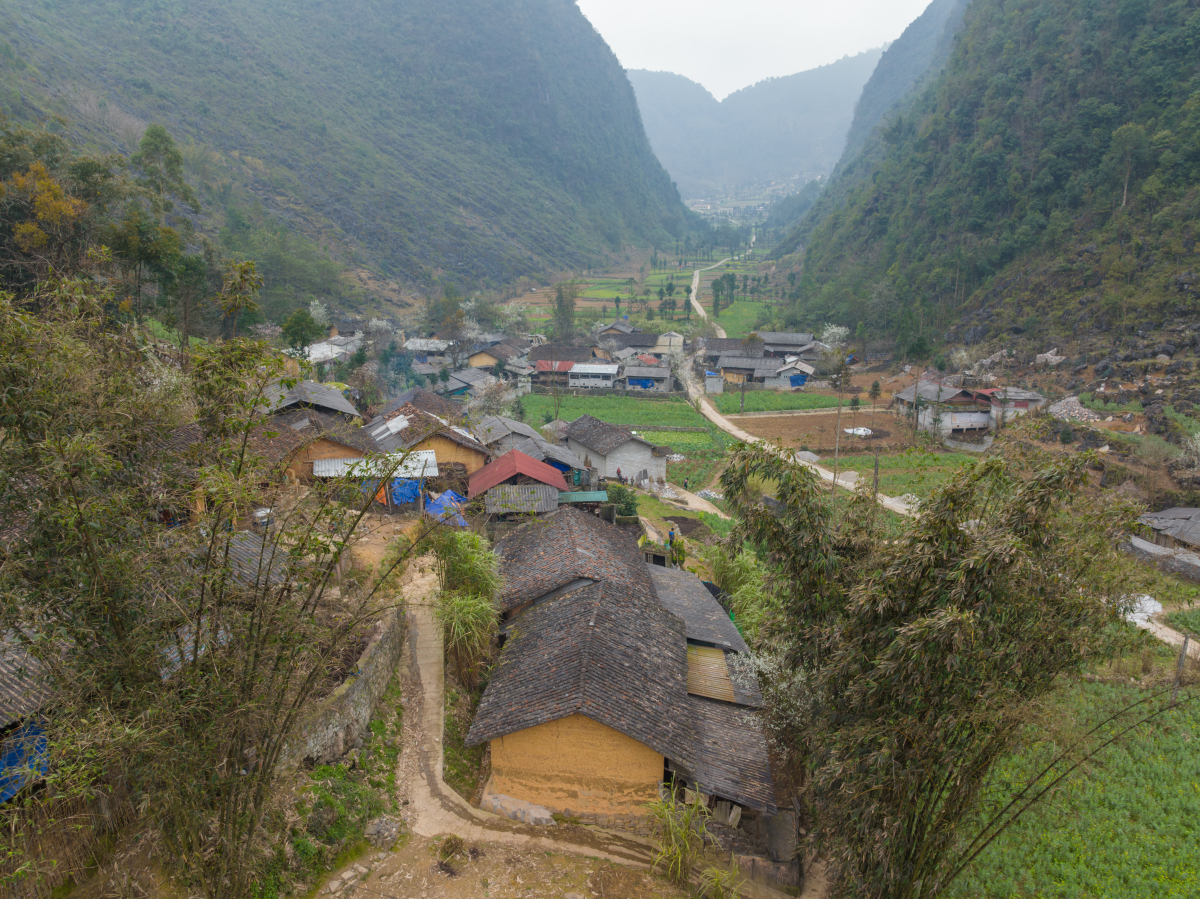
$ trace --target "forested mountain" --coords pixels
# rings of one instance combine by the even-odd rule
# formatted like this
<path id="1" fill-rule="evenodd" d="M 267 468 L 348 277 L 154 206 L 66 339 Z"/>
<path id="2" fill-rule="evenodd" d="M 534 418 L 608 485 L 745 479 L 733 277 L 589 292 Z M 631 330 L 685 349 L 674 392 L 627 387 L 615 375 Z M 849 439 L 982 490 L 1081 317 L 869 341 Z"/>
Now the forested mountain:
<path id="1" fill-rule="evenodd" d="M 1006 331 L 1044 345 L 1071 344 L 1110 329 L 1156 328 L 1168 318 L 1195 314 L 1196 224 L 1200 208 L 1200 10 L 1184 0 L 974 0 L 966 12 L 953 54 L 943 72 L 882 132 L 880 159 L 843 205 L 823 219 L 807 242 L 796 306 L 788 317 L 809 322 L 832 318 L 907 343 L 953 339 L 974 342 Z"/>
<path id="2" fill-rule="evenodd" d="M 0 97 L 6 115 L 26 123 L 61 114 L 74 135 L 97 147 L 131 151 L 147 122 L 163 123 L 183 148 L 188 174 L 228 245 L 252 250 L 264 260 L 281 234 L 318 268 L 327 256 L 411 286 L 447 281 L 461 288 L 496 287 L 522 276 L 585 266 L 630 242 L 667 244 L 689 217 L 645 137 L 632 88 L 612 52 L 575 6 L 566 0 L 461 0 L 428 4 L 415 0 L 120 0 L 10 0 L 0 7 Z"/>
<path id="3" fill-rule="evenodd" d="M 735 92 L 719 103 L 706 89 L 682 76 L 666 72 L 629 71 L 647 133 L 654 150 L 685 196 L 701 197 L 754 183 L 829 172 L 839 157 L 853 113 L 854 104 L 883 51 L 875 49 L 821 67 L 788 76 L 766 80 Z"/>
<path id="4" fill-rule="evenodd" d="M 855 185 L 872 174 L 874 165 L 881 157 L 884 144 L 875 130 L 887 115 L 900 112 L 916 101 L 922 86 L 939 73 L 953 50 L 954 38 L 969 0 L 933 0 L 921 15 L 886 49 L 858 99 L 843 151 L 818 200 L 807 205 L 812 212 L 806 215 L 800 225 L 778 248 L 779 255 L 793 252 L 807 240 L 813 228 L 831 211 L 842 205 Z"/>

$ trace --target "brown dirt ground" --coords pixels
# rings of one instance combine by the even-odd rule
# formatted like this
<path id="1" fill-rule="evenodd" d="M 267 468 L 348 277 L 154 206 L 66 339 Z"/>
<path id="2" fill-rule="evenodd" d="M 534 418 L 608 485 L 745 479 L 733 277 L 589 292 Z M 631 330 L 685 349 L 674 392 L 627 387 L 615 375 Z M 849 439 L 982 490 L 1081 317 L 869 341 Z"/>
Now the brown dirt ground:
<path id="1" fill-rule="evenodd" d="M 838 419 L 837 412 L 788 416 L 735 417 L 731 419 L 737 426 L 755 436 L 770 440 L 782 440 L 786 448 L 794 450 L 806 445 L 810 451 L 820 454 L 834 452 Z M 913 444 L 913 439 L 910 428 L 904 426 L 904 422 L 888 412 L 876 411 L 873 423 L 870 414 L 859 413 L 856 417 L 843 409 L 841 421 L 840 453 L 851 454 L 871 451 L 877 446 L 887 451 L 893 451 Z M 861 438 L 845 434 L 844 430 L 853 427 L 870 427 L 885 433 L 879 437 Z"/>
<path id="2" fill-rule="evenodd" d="M 381 852 L 359 862 L 372 870 L 366 881 L 356 889 L 341 895 L 358 899 L 409 899 L 477 899 L 525 899 L 529 897 L 563 897 L 572 893 L 587 899 L 682 899 L 688 895 L 650 873 L 621 867 L 605 861 L 566 853 L 515 850 L 508 846 L 484 842 L 468 845 L 465 852 L 452 860 L 449 865 L 456 873 L 450 875 L 438 867 L 437 840 L 414 839 L 380 861 Z"/>

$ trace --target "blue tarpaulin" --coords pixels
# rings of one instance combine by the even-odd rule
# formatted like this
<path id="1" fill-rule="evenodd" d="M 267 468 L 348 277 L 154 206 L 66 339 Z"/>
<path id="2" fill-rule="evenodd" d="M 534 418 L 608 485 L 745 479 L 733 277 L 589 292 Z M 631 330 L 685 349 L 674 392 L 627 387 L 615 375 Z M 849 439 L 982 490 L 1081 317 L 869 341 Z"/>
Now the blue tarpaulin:
<path id="1" fill-rule="evenodd" d="M 415 479 L 409 479 L 397 478 L 392 480 L 391 489 L 391 497 L 393 502 L 397 504 L 417 502 L 419 495 L 419 481 Z"/>
<path id="2" fill-rule="evenodd" d="M 630 387 L 635 387 L 643 389 L 653 389 L 654 385 L 654 381 L 651 379 L 635 378 L 629 378 L 628 383 Z"/>
<path id="3" fill-rule="evenodd" d="M 555 460 L 547 459 L 546 458 L 545 463 L 565 474 L 571 470 L 570 466 L 564 463 Z"/>
<path id="4" fill-rule="evenodd" d="M 790 375 L 790 387 L 796 387 L 803 386 L 806 382 L 808 377 L 807 373 L 800 373 Z"/>
<path id="5" fill-rule="evenodd" d="M 451 490 L 447 490 L 427 504 L 426 512 L 436 519 L 455 526 L 466 527 L 467 523 L 459 510 L 467 503 L 467 498 Z"/>
<path id="6" fill-rule="evenodd" d="M 6 802 L 28 785 L 39 781 L 48 772 L 48 742 L 44 731 L 38 724 L 31 722 L 19 728 L 0 744 L 0 803 Z"/>
<path id="7" fill-rule="evenodd" d="M 716 372 L 705 370 L 705 377 L 719 377 L 720 375 Z"/>

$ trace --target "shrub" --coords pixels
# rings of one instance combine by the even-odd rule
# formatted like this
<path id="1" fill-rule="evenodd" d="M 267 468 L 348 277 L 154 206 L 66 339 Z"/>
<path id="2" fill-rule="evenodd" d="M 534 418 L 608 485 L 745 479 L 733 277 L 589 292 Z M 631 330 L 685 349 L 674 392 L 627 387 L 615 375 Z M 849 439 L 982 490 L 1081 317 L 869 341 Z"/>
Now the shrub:
<path id="1" fill-rule="evenodd" d="M 442 627 L 446 656 L 454 666 L 459 682 L 471 689 L 479 683 L 480 677 L 491 656 L 492 642 L 497 623 L 497 610 L 492 597 L 470 592 L 454 592 L 442 591 L 437 598 L 435 614 Z"/>
<path id="2" fill-rule="evenodd" d="M 691 796 L 689 801 L 679 802 L 667 787 L 665 795 L 647 806 L 651 816 L 655 835 L 659 842 L 659 847 L 654 855 L 653 864 L 656 868 L 661 865 L 667 878 L 680 887 L 687 883 L 695 863 L 701 856 L 707 834 L 707 820 L 710 814 L 697 784 L 696 790 L 686 792 Z"/>
<path id="3" fill-rule="evenodd" d="M 500 584 L 497 560 L 484 537 L 471 532 L 446 529 L 440 532 L 432 542 L 442 591 L 450 593 L 472 593 L 491 601 L 499 590 Z"/>
<path id="4" fill-rule="evenodd" d="M 609 482 L 607 489 L 608 500 L 616 506 L 617 515 L 622 516 L 636 517 L 638 515 L 637 496 L 633 490 L 618 483 Z"/>

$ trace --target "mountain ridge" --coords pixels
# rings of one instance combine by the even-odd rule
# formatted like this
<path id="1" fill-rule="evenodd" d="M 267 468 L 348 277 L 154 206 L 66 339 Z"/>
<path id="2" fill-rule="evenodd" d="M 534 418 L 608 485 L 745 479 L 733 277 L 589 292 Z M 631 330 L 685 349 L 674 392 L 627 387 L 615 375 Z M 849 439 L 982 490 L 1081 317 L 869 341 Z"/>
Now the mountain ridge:
<path id="1" fill-rule="evenodd" d="M 766 79 L 739 90 L 718 101 L 701 85 L 675 73 L 633 69 L 627 73 L 636 93 L 646 133 L 655 152 L 684 195 L 695 198 L 733 187 L 828 172 L 837 160 L 853 114 L 854 101 L 884 50 L 876 48 L 803 72 Z"/>
<path id="2" fill-rule="evenodd" d="M 22 122 L 59 114 L 94 145 L 130 152 L 136 142 L 124 134 L 152 121 L 165 124 L 180 143 L 207 207 L 236 206 L 244 216 L 269 219 L 275 229 L 294 227 L 339 260 L 419 290 L 445 282 L 461 289 L 497 289 L 525 277 L 587 267 L 630 243 L 661 243 L 695 225 L 645 138 L 634 94 L 615 56 L 575 5 L 557 0 L 514 0 L 500 8 L 481 0 L 463 0 L 451 11 L 417 2 L 273 0 L 247 6 L 228 0 L 104 3 L 97 0 L 14 0 L 0 13 L 9 63 L 0 60 L 0 96 L 9 115 Z M 230 214 L 221 214 L 215 227 L 229 229 Z"/>

